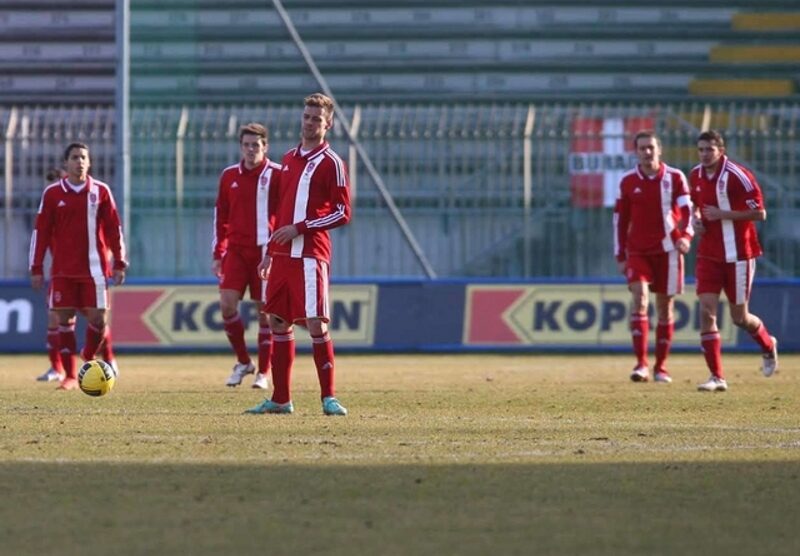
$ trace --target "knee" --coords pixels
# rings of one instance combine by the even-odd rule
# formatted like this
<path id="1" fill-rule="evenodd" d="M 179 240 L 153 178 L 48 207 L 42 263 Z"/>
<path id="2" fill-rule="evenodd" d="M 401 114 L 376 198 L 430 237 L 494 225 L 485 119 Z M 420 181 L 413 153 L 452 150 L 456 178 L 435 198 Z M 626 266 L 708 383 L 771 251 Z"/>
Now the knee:
<path id="1" fill-rule="evenodd" d="M 741 328 L 745 328 L 748 320 L 748 313 L 740 313 L 731 313 L 731 319 L 733 324 Z"/>
<path id="2" fill-rule="evenodd" d="M 228 318 L 233 316 L 237 312 L 238 308 L 238 301 L 234 302 L 228 299 L 220 299 L 220 308 L 223 318 Z"/>

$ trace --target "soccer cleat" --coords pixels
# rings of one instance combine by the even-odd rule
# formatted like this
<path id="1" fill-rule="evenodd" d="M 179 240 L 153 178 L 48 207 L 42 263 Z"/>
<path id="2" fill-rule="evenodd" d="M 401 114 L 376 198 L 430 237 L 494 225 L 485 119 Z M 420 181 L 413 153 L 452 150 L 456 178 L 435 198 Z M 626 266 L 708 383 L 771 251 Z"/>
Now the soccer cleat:
<path id="1" fill-rule="evenodd" d="M 247 363 L 236 363 L 233 368 L 232 373 L 226 382 L 226 386 L 233 387 L 240 385 L 244 377 L 249 374 L 253 374 L 255 371 L 255 367 L 251 361 Z"/>
<path id="2" fill-rule="evenodd" d="M 777 347 L 778 343 L 776 338 L 772 336 L 773 347 L 770 351 L 762 355 L 763 362 L 762 363 L 762 374 L 766 377 L 771 377 L 778 368 L 778 351 Z"/>
<path id="3" fill-rule="evenodd" d="M 338 416 L 347 416 L 347 409 L 343 406 L 340 403 L 335 397 L 330 396 L 323 398 L 322 403 L 323 412 L 325 415 Z"/>
<path id="4" fill-rule="evenodd" d="M 52 368 L 50 368 L 44 373 L 36 378 L 37 381 L 46 382 L 52 382 L 59 381 L 63 380 L 65 375 L 59 372 Z"/>
<path id="5" fill-rule="evenodd" d="M 702 383 L 697 386 L 698 391 L 712 392 L 719 391 L 725 392 L 728 388 L 726 380 L 722 378 L 711 375 L 706 382 Z"/>
<path id="6" fill-rule="evenodd" d="M 257 373 L 254 381 L 251 388 L 262 389 L 266 390 L 269 386 L 269 382 L 268 378 L 267 373 Z"/>
<path id="7" fill-rule="evenodd" d="M 79 388 L 79 385 L 77 379 L 68 377 L 62 380 L 56 390 L 74 390 Z"/>
<path id="8" fill-rule="evenodd" d="M 672 379 L 668 372 L 664 371 L 659 371 L 654 374 L 654 382 L 659 383 L 665 383 L 667 384 L 672 382 Z"/>
<path id="9" fill-rule="evenodd" d="M 636 382 L 647 382 L 649 379 L 649 372 L 647 367 L 636 367 L 632 372 L 630 376 L 631 381 Z"/>
<path id="10" fill-rule="evenodd" d="M 266 399 L 256 406 L 245 410 L 244 414 L 291 414 L 294 410 L 292 401 L 280 404 L 268 399 Z"/>

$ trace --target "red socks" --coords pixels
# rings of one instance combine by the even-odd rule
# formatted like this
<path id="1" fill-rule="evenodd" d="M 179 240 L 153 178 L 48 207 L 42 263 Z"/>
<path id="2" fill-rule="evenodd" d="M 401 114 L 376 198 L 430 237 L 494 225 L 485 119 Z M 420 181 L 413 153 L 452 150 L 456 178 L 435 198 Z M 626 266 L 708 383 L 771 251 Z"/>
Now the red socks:
<path id="1" fill-rule="evenodd" d="M 701 345 L 707 365 L 712 375 L 719 378 L 723 378 L 723 373 L 721 357 L 721 340 L 719 332 L 715 331 L 701 334 Z"/>
<path id="2" fill-rule="evenodd" d="M 759 322 L 758 328 L 755 331 L 749 332 L 751 336 L 756 342 L 764 353 L 767 353 L 771 351 L 773 347 L 773 342 L 771 337 L 763 322 Z"/>
<path id="3" fill-rule="evenodd" d="M 292 368 L 295 355 L 295 341 L 293 331 L 286 334 L 273 334 L 272 369 L 273 390 L 272 401 L 281 404 L 288 403 L 291 399 L 290 389 Z"/>
<path id="4" fill-rule="evenodd" d="M 334 396 L 334 353 L 333 344 L 329 334 L 326 332 L 322 337 L 312 337 L 313 355 L 319 380 L 322 398 Z"/>
<path id="5" fill-rule="evenodd" d="M 75 325 L 59 325 L 59 338 L 61 358 L 64 370 L 67 378 L 77 379 L 77 371 L 75 357 L 76 345 Z"/>
<path id="6" fill-rule="evenodd" d="M 81 354 L 82 358 L 87 361 L 95 358 L 99 347 L 105 335 L 105 326 L 102 330 L 97 328 L 91 324 L 87 324 L 85 344 Z"/>
<path id="7" fill-rule="evenodd" d="M 238 312 L 230 317 L 224 319 L 224 329 L 228 337 L 230 343 L 237 357 L 239 363 L 246 364 L 250 362 L 250 357 L 247 350 L 244 334 L 245 331 L 243 323 Z"/>
<path id="8" fill-rule="evenodd" d="M 59 327 L 54 328 L 48 328 L 47 335 L 47 345 L 48 355 L 52 369 L 62 374 L 65 373 L 60 354 L 60 336 Z"/>
<path id="9" fill-rule="evenodd" d="M 637 367 L 648 367 L 648 361 L 647 357 L 648 347 L 648 343 L 649 323 L 647 315 L 642 313 L 631 314 L 630 321 L 630 326 L 634 353 L 637 359 Z"/>
<path id="10" fill-rule="evenodd" d="M 258 339 L 258 373 L 267 373 L 270 368 L 270 362 L 272 355 L 272 338 L 271 329 L 267 326 L 263 326 L 259 328 Z"/>
<path id="11" fill-rule="evenodd" d="M 656 357 L 655 372 L 666 372 L 665 362 L 669 354 L 674 331 L 674 322 L 670 321 L 668 322 L 659 322 L 657 326 L 656 337 Z"/>

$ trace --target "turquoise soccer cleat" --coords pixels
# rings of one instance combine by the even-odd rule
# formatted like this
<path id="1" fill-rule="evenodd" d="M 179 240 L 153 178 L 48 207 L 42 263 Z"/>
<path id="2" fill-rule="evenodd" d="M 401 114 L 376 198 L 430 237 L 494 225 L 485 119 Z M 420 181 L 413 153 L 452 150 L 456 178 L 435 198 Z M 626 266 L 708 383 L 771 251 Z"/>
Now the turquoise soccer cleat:
<path id="1" fill-rule="evenodd" d="M 343 406 L 340 403 L 335 397 L 330 396 L 323 398 L 322 402 L 323 412 L 325 415 L 340 416 L 347 416 L 347 409 Z"/>
<path id="2" fill-rule="evenodd" d="M 266 399 L 256 406 L 245 410 L 245 414 L 290 414 L 294 412 L 293 404 L 291 401 L 281 404 L 274 402 L 270 399 Z"/>

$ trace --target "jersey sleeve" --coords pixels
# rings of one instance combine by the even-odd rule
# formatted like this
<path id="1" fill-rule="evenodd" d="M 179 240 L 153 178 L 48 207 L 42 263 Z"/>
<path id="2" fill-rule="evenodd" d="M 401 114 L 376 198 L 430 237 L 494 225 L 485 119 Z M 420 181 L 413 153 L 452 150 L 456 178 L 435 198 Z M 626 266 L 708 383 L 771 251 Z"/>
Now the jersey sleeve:
<path id="1" fill-rule="evenodd" d="M 301 234 L 311 230 L 329 230 L 347 224 L 351 217 L 351 206 L 349 190 L 349 178 L 346 166 L 342 160 L 337 157 L 330 157 L 331 163 L 327 169 L 325 180 L 327 187 L 329 203 L 329 210 L 313 219 L 308 219 L 295 225 Z"/>
<path id="2" fill-rule="evenodd" d="M 677 208 L 680 218 L 671 234 L 673 242 L 683 238 L 690 241 L 694 235 L 694 230 L 692 226 L 692 219 L 693 205 L 689 186 L 685 175 L 681 172 L 675 172 L 673 175 L 673 203 Z"/>
<path id="3" fill-rule="evenodd" d="M 628 232 L 630 224 L 630 206 L 628 198 L 624 194 L 623 184 L 621 182 L 618 187 L 618 192 L 615 204 L 613 217 L 614 249 L 614 256 L 618 262 L 626 261 L 627 256 L 627 246 Z"/>
<path id="4" fill-rule="evenodd" d="M 742 210 L 765 210 L 762 190 L 755 177 L 749 170 L 740 167 L 738 172 L 735 175 L 739 184 L 737 191 L 742 200 Z"/>
<path id="5" fill-rule="evenodd" d="M 212 249 L 212 253 L 213 259 L 217 260 L 221 259 L 227 248 L 228 239 L 229 217 L 229 208 L 228 189 L 221 174 L 218 189 L 218 193 L 214 211 L 214 235 Z"/>
<path id="6" fill-rule="evenodd" d="M 37 214 L 34 229 L 32 233 L 29 256 L 29 264 L 31 275 L 43 275 L 44 271 L 44 259 L 46 252 L 50 245 L 52 233 L 54 212 L 52 205 L 48 201 L 47 189 L 43 194 Z"/>
<path id="7" fill-rule="evenodd" d="M 109 189 L 106 189 L 107 193 L 107 197 L 103 205 L 102 210 L 101 220 L 103 232 L 114 260 L 113 267 L 116 270 L 123 270 L 127 268 L 129 264 L 127 260 L 127 256 L 120 218 L 113 195 Z"/>

